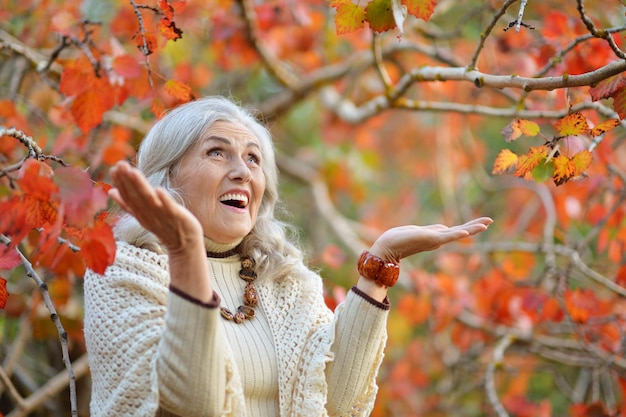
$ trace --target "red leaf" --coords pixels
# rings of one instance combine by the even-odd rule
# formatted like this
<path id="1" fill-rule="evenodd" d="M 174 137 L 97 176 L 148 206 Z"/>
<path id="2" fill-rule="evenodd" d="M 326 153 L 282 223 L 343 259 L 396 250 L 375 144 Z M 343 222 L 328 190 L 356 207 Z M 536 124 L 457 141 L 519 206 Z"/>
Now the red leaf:
<path id="1" fill-rule="evenodd" d="M 588 289 L 585 290 L 577 289 L 575 290 L 567 290 L 565 295 L 566 307 L 573 321 L 580 323 L 586 323 L 595 310 L 598 308 L 598 301 L 592 291 Z"/>
<path id="2" fill-rule="evenodd" d="M 8 298 L 9 294 L 7 288 L 6 289 L 7 280 L 4 278 L 0 277 L 0 309 L 4 309 L 6 305 Z"/>
<path id="3" fill-rule="evenodd" d="M 0 270 L 8 270 L 12 269 L 21 263 L 21 259 L 16 250 L 9 249 L 4 251 L 5 252 L 0 251 Z"/>
<path id="4" fill-rule="evenodd" d="M 93 228 L 87 231 L 84 242 L 82 243 L 80 252 L 84 259 L 88 268 L 99 274 L 103 274 L 108 266 L 112 264 L 115 258 L 116 245 L 114 236 L 110 226 L 106 223 L 100 222 L 95 224 Z"/>
<path id="5" fill-rule="evenodd" d="M 56 170 L 54 179 L 59 188 L 60 199 L 65 208 L 65 216 L 68 224 L 79 227 L 85 226 L 91 222 L 96 214 L 107 206 L 107 196 L 104 190 L 99 187 L 94 187 L 90 177 L 83 171 L 77 168 L 69 167 L 63 167 Z"/>
<path id="6" fill-rule="evenodd" d="M 138 78 L 141 74 L 141 68 L 139 64 L 135 58 L 129 55 L 124 54 L 117 57 L 113 60 L 112 67 L 115 72 L 121 76 L 126 78 L 133 79 Z"/>
<path id="7" fill-rule="evenodd" d="M 23 193 L 37 199 L 44 200 L 49 200 L 51 195 L 57 192 L 58 188 L 51 179 L 52 175 L 52 171 L 50 167 L 44 163 L 33 159 L 27 159 L 20 169 L 17 182 Z"/>
<path id="8" fill-rule="evenodd" d="M 590 88 L 589 92 L 592 98 L 592 101 L 597 101 L 602 99 L 606 99 L 613 96 L 617 91 L 626 87 L 626 74 L 621 73 L 603 80 L 593 87 Z"/>
<path id="9" fill-rule="evenodd" d="M 158 5 L 159 3 L 159 7 L 164 14 L 166 18 L 167 19 L 172 20 L 174 16 L 174 10 L 167 0 L 159 0 Z"/>
<path id="10" fill-rule="evenodd" d="M 613 96 L 613 108 L 618 114 L 621 120 L 626 119 L 626 87 L 624 87 L 615 92 Z"/>

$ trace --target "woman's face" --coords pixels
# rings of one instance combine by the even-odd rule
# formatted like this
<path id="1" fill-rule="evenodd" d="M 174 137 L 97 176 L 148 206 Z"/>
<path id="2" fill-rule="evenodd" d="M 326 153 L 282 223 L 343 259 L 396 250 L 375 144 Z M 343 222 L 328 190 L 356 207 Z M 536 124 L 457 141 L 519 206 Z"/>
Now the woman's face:
<path id="1" fill-rule="evenodd" d="M 265 176 L 262 167 L 260 142 L 247 127 L 237 122 L 218 121 L 205 130 L 204 134 L 185 154 L 172 179 L 173 186 L 179 189 L 187 204 L 188 209 L 197 217 L 202 224 L 205 236 L 218 243 L 232 243 L 246 236 L 253 229 L 264 193 L 266 184 Z"/>

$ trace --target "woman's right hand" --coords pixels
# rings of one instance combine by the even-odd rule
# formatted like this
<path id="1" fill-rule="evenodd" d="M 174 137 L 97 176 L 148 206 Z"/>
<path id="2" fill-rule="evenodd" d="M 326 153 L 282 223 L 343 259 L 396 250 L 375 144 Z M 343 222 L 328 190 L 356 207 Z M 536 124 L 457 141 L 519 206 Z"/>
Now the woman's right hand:
<path id="1" fill-rule="evenodd" d="M 170 257 L 180 253 L 186 253 L 190 247 L 200 245 L 204 248 L 204 242 L 202 226 L 195 216 L 187 209 L 175 201 L 164 189 L 153 187 L 147 180 L 143 173 L 126 162 L 121 160 L 111 169 L 110 173 L 114 188 L 109 191 L 110 197 L 119 204 L 122 209 L 137 219 L 144 228 L 156 235 L 167 250 Z"/>

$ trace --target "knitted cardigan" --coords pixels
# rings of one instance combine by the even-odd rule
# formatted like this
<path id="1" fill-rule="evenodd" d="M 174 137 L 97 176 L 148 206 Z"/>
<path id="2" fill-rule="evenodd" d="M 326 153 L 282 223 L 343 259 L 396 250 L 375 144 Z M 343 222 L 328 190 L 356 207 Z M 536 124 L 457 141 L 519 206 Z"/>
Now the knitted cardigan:
<path id="1" fill-rule="evenodd" d="M 159 345 L 166 331 L 168 305 L 182 305 L 187 314 L 218 314 L 215 308 L 204 308 L 181 298 L 169 291 L 168 255 L 161 255 L 119 241 L 115 262 L 102 277 L 89 270 L 85 276 L 85 335 L 92 376 L 91 417 L 118 415 L 123 416 L 171 416 L 162 407 L 157 374 Z M 346 319 L 344 311 L 360 297 L 350 292 L 345 303 L 340 304 L 333 313 L 325 306 L 321 278 L 286 277 L 279 280 L 259 279 L 255 282 L 260 302 L 267 313 L 274 340 L 279 368 L 279 403 L 281 416 L 329 417 L 326 407 L 328 385 L 325 372 L 327 364 L 333 361 L 339 323 Z M 337 415 L 346 416 L 368 416 L 372 409 L 377 390 L 376 379 L 386 341 L 386 324 L 387 312 L 371 305 L 377 315 L 373 327 L 358 337 L 351 337 L 351 343 L 364 345 L 356 351 L 365 352 L 358 363 L 365 371 L 365 387 L 348 410 Z M 231 350 L 226 348 L 224 370 L 226 374 L 225 401 L 218 416 L 246 417 L 245 402 L 240 374 Z M 352 314 L 348 320 L 358 321 L 359 317 Z M 185 381 L 183 374 L 179 380 Z"/>

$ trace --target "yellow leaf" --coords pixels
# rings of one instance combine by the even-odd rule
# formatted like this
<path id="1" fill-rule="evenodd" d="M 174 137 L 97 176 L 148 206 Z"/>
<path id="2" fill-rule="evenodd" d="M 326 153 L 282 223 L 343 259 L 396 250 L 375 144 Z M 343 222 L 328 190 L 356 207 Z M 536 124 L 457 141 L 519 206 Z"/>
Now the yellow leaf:
<path id="1" fill-rule="evenodd" d="M 576 112 L 565 117 L 560 120 L 556 123 L 556 128 L 561 136 L 574 136 L 582 134 L 587 132 L 589 128 L 587 121 L 584 115 L 580 112 Z"/>
<path id="2" fill-rule="evenodd" d="M 502 174 L 510 169 L 514 168 L 518 161 L 518 156 L 512 151 L 507 149 L 503 149 L 497 156 L 493 167 L 492 174 Z"/>
<path id="3" fill-rule="evenodd" d="M 527 173 L 531 172 L 534 168 L 542 162 L 546 160 L 550 150 L 547 146 L 544 145 L 536 147 L 531 147 L 528 154 L 522 155 L 519 158 L 517 168 L 514 175 L 520 177 L 524 177 Z"/>
<path id="4" fill-rule="evenodd" d="M 365 9 L 349 0 L 336 0 L 330 3 L 330 6 L 336 8 L 335 23 L 337 34 L 346 34 L 355 31 L 364 27 L 365 15 Z"/>
<path id="5" fill-rule="evenodd" d="M 553 177 L 555 181 L 559 182 L 563 182 L 572 177 L 573 176 L 574 168 L 569 157 L 562 155 L 560 155 L 553 159 L 554 169 Z"/>
<path id="6" fill-rule="evenodd" d="M 504 137 L 507 142 L 510 142 L 518 138 L 523 135 L 532 137 L 537 135 L 541 131 L 537 123 L 531 121 L 517 118 L 511 122 L 511 123 L 501 130 L 501 133 Z"/>

